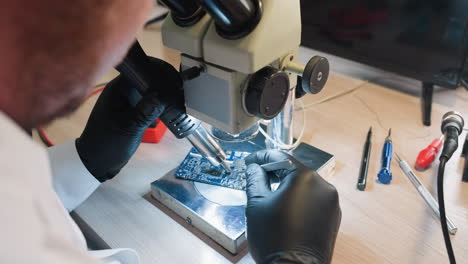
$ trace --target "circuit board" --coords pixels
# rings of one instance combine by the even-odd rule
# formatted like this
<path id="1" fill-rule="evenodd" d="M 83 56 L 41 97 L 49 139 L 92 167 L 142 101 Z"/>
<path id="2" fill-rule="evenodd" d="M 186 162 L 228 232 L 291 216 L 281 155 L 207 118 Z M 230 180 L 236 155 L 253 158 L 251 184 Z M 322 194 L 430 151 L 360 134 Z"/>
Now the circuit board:
<path id="1" fill-rule="evenodd" d="M 231 168 L 232 172 L 229 174 L 220 166 L 217 167 L 212 165 L 208 160 L 204 158 L 194 149 L 192 149 L 181 164 L 175 174 L 176 177 L 182 179 L 195 181 L 239 190 L 246 190 L 246 168 L 245 159 L 250 153 L 246 152 L 230 151 L 226 151 L 227 159 L 226 157 L 226 162 Z"/>

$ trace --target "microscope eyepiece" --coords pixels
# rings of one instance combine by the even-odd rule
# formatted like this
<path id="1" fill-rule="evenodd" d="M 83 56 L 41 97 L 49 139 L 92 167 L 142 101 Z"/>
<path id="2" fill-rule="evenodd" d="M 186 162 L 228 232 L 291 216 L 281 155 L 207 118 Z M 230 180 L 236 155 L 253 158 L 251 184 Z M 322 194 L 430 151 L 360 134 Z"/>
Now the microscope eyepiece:
<path id="1" fill-rule="evenodd" d="M 262 0 L 233 0 L 229 1 L 221 0 L 199 0 L 201 5 L 211 16 L 215 22 L 217 31 L 220 36 L 227 39 L 239 39 L 247 35 L 252 32 L 260 21 L 262 16 Z"/>
<path id="2" fill-rule="evenodd" d="M 171 10 L 171 15 L 175 23 L 179 26 L 183 27 L 187 27 L 191 26 L 195 24 L 203 18 L 206 13 L 197 0 L 160 0 L 164 5 Z"/>

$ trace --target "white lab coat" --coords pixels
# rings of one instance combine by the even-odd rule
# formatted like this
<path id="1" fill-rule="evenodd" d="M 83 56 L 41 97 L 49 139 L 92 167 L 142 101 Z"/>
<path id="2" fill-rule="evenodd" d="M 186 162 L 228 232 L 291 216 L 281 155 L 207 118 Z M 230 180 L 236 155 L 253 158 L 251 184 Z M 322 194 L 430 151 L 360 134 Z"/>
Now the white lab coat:
<path id="1" fill-rule="evenodd" d="M 136 264 L 140 261 L 135 251 L 128 249 L 93 251 L 88 251 L 85 240 L 83 235 L 68 213 L 77 207 L 98 188 L 99 182 L 89 173 L 80 160 L 73 141 L 47 150 L 35 142 L 11 120 L 0 111 L 0 259 L 0 263 L 11 264 L 33 263 L 38 264 L 63 264 L 67 263 L 76 264 L 96 264 L 100 263 L 113 264 Z"/>

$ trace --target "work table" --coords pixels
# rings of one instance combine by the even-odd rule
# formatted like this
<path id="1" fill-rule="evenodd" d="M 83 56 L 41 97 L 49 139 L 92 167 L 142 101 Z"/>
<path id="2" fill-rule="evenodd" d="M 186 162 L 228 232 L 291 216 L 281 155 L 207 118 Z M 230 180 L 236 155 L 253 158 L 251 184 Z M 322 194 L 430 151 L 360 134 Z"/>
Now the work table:
<path id="1" fill-rule="evenodd" d="M 307 125 L 303 141 L 336 155 L 336 169 L 334 174 L 326 179 L 338 188 L 343 217 L 332 263 L 362 264 L 367 263 L 448 263 L 439 222 L 400 169 L 394 158 L 392 162 L 393 181 L 389 186 L 376 183 L 383 143 L 390 127 L 395 151 L 412 165 L 419 151 L 440 135 L 440 123 L 442 115 L 449 110 L 458 110 L 468 119 L 468 93 L 462 89 L 436 91 L 433 108 L 433 125 L 427 128 L 422 125 L 419 98 L 416 96 L 333 72 L 322 94 L 304 97 Z M 186 229 L 188 225 L 149 198 L 150 183 L 176 168 L 190 149 L 190 145 L 184 140 L 178 140 L 167 132 L 161 143 L 155 145 L 143 144 L 129 163 L 115 179 L 105 183 L 85 202 L 74 213 L 87 233 L 100 237 L 100 244 L 112 247 L 130 247 L 138 251 L 144 264 L 155 263 L 254 263 L 246 249 L 237 256 L 230 255 L 213 242 L 207 241 L 196 230 Z M 447 214 L 459 229 L 457 234 L 452 239 L 456 256 L 459 261 L 468 258 L 468 184 L 461 181 L 463 162 L 460 158 L 461 146 L 447 166 L 445 187 Z M 58 121 L 46 128 L 49 136 L 55 143 L 62 143 L 79 137 L 97 97 L 93 97 L 76 113 L 69 117 Z M 160 25 L 154 25 L 142 33 L 139 38 L 148 53 L 178 65 L 178 52 L 162 47 L 160 35 Z M 371 125 L 374 132 L 367 190 L 363 192 L 357 190 L 356 185 L 366 133 Z M 430 170 L 416 173 L 427 188 L 436 196 L 436 163 Z M 353 87 L 361 87 L 341 97 L 319 104 L 313 103 Z M 116 72 L 112 72 L 103 81 L 109 80 Z"/>

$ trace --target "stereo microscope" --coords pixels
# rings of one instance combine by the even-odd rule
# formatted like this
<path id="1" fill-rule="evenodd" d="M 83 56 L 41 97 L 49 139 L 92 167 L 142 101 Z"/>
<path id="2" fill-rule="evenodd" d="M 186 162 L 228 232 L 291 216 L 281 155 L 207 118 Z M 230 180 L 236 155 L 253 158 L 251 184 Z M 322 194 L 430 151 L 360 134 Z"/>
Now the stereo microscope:
<path id="1" fill-rule="evenodd" d="M 171 11 L 164 22 L 162 32 L 164 45 L 181 52 L 180 71 L 184 79 L 183 89 L 184 105 L 160 118 L 178 138 L 187 137 L 194 147 L 215 165 L 221 165 L 228 170 L 224 150 L 239 150 L 251 152 L 265 148 L 278 148 L 290 152 L 299 159 L 323 175 L 331 172 L 334 168 L 334 159 L 332 155 L 305 144 L 293 150 L 293 120 L 295 99 L 308 94 L 315 94 L 321 91 L 328 79 L 329 63 L 324 57 L 315 56 L 305 66 L 297 62 L 298 52 L 301 41 L 301 23 L 300 0 L 161 0 Z M 245 241 L 245 192 L 176 178 L 172 172 L 152 183 L 152 196 L 175 212 L 233 254 L 240 251 Z M 130 72 L 145 63 L 128 57 L 118 69 L 122 72 Z M 270 141 L 258 133 L 260 120 L 268 123 L 266 128 Z M 211 133 L 204 128 L 201 122 L 211 125 Z M 141 52 L 141 47 L 133 47 L 130 53 Z M 185 122 L 185 126 L 178 125 Z"/>

